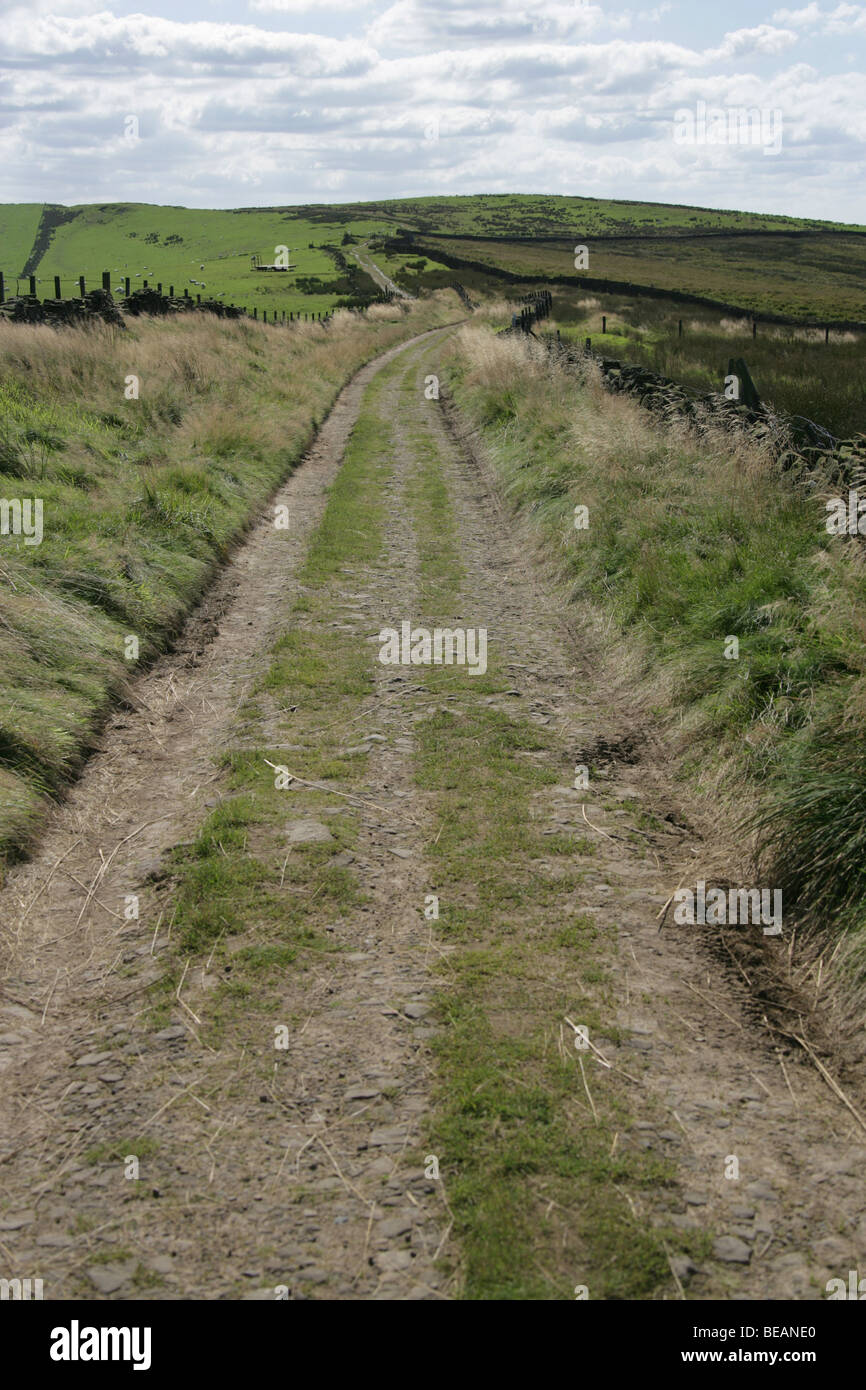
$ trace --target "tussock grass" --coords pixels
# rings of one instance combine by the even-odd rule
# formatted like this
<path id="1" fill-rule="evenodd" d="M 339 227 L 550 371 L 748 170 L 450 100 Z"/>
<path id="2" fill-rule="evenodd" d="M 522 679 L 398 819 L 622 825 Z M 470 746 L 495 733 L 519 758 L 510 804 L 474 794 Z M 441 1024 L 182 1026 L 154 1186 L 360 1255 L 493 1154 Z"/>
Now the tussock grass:
<path id="1" fill-rule="evenodd" d="M 786 475 L 748 436 L 711 431 L 699 437 L 682 425 L 661 424 L 628 398 L 607 396 L 591 372 L 584 381 L 549 367 L 531 340 L 499 338 L 474 326 L 460 330 L 455 368 L 456 396 L 484 433 L 512 504 L 531 515 L 577 597 L 587 599 L 629 635 L 630 660 L 646 694 L 682 728 L 685 766 L 708 799 L 721 800 L 738 820 L 747 805 L 763 883 L 782 886 L 786 924 L 797 922 L 815 951 L 833 950 L 849 972 L 846 1009 L 862 1013 L 866 932 L 866 801 L 863 794 L 862 730 L 866 701 L 866 570 L 861 541 L 827 534 L 823 500 L 833 490 L 819 479 Z M 574 506 L 589 507 L 589 529 L 574 530 Z M 740 658 L 725 659 L 726 640 L 736 636 Z"/>

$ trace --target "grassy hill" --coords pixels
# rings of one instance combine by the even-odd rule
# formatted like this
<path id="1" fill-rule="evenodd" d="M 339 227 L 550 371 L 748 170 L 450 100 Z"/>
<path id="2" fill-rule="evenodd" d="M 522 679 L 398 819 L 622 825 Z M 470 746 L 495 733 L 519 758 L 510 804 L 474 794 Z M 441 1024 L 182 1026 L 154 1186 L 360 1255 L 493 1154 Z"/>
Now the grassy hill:
<path id="1" fill-rule="evenodd" d="M 312 206 L 294 211 L 331 221 L 338 212 L 343 219 L 368 218 L 431 232 L 511 238 L 525 236 L 537 237 L 683 234 L 699 231 L 764 231 L 847 230 L 845 224 L 777 215 L 706 209 L 691 206 L 555 195 L 520 195 L 479 194 L 444 197 L 436 196 L 353 204 Z"/>
<path id="2" fill-rule="evenodd" d="M 348 223 L 335 216 L 331 222 L 314 221 L 289 210 L 200 210 L 142 204 L 109 204 L 70 208 L 19 206 L 4 209 L 0 217 L 0 266 L 12 291 L 16 276 L 36 274 L 40 296 L 53 294 L 53 277 L 59 274 L 64 294 L 76 295 L 78 278 L 82 273 L 90 284 L 99 285 L 102 270 L 110 270 L 115 291 L 128 275 L 134 289 L 146 281 L 194 294 L 202 292 L 251 309 L 321 312 L 353 292 L 354 286 L 334 260 L 347 230 L 358 239 L 386 230 L 389 224 L 363 217 Z M 265 262 L 273 262 L 277 246 L 289 246 L 292 269 L 288 274 L 259 273 L 251 269 L 251 255 L 256 254 Z M 363 276 L 370 293 L 377 288 Z"/>
<path id="3" fill-rule="evenodd" d="M 0 204 L 0 268 L 8 277 L 21 273 L 32 251 L 43 210 L 43 204 Z"/>
<path id="4" fill-rule="evenodd" d="M 260 311 L 322 312 L 353 293 L 376 291 L 351 256 L 352 242 L 410 232 L 419 249 L 415 256 L 389 257 L 386 267 L 410 288 L 453 280 L 452 264 L 474 261 L 493 286 L 501 270 L 532 280 L 563 277 L 579 284 L 572 248 L 580 242 L 590 245 L 589 276 L 706 296 L 747 309 L 802 318 L 866 321 L 866 229 L 817 220 L 626 201 L 538 195 L 472 195 L 264 209 L 204 210 L 130 203 L 67 207 L 25 204 L 0 207 L 0 265 L 13 292 L 17 277 L 36 273 L 40 295 L 53 294 L 53 276 L 60 275 L 64 293 L 75 294 L 80 274 L 96 285 L 103 270 L 110 270 L 115 289 L 128 275 L 134 287 L 146 280 L 194 294 L 201 292 Z M 262 274 L 250 269 L 253 253 L 270 262 L 281 244 L 289 247 L 294 268 L 289 274 Z"/>

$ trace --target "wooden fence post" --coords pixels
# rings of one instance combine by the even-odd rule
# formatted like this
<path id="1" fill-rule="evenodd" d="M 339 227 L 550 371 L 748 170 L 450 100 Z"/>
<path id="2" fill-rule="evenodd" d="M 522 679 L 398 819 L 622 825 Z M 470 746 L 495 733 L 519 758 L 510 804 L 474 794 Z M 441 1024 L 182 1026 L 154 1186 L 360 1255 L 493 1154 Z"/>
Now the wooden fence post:
<path id="1" fill-rule="evenodd" d="M 55 299 L 60 300 L 62 296 L 61 293 L 61 282 L 59 276 L 55 276 L 54 279 Z"/>
<path id="2" fill-rule="evenodd" d="M 130 297 L 131 288 L 131 284 L 130 277 L 126 276 L 125 279 L 125 293 L 126 297 Z"/>
<path id="3" fill-rule="evenodd" d="M 3 272 L 0 272 L 0 305 L 5 301 L 5 281 Z"/>
<path id="4" fill-rule="evenodd" d="M 29 278 L 29 294 L 34 297 L 36 296 L 37 290 L 36 275 L 31 275 Z"/>
<path id="5" fill-rule="evenodd" d="M 157 286 L 157 293 L 162 294 L 162 283 L 158 281 Z"/>
<path id="6" fill-rule="evenodd" d="M 604 314 L 602 317 L 602 334 L 606 334 L 607 329 L 606 328 L 606 317 Z"/>
<path id="7" fill-rule="evenodd" d="M 144 279 L 146 280 L 143 280 L 143 288 L 147 289 L 148 287 L 148 280 Z"/>
<path id="8" fill-rule="evenodd" d="M 170 284 L 169 289 L 169 297 L 173 298 L 174 296 L 174 286 Z"/>
<path id="9" fill-rule="evenodd" d="M 102 287 L 104 291 L 111 292 L 111 271 L 102 271 Z"/>
<path id="10" fill-rule="evenodd" d="M 85 278 L 82 274 L 79 278 L 79 286 L 80 298 L 84 299 L 86 292 L 86 285 Z"/>
<path id="11" fill-rule="evenodd" d="M 825 344 L 829 344 L 829 325 L 825 329 Z"/>

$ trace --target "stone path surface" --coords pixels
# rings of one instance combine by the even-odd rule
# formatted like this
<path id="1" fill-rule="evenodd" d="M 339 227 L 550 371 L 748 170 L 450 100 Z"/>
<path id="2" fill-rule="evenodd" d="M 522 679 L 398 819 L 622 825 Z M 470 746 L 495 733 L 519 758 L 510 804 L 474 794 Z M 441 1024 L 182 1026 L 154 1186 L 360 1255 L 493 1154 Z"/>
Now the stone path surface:
<path id="1" fill-rule="evenodd" d="M 440 827 L 415 774 L 416 728 L 432 707 L 422 668 L 384 666 L 375 659 L 378 631 L 422 616 L 419 537 L 410 502 L 422 450 L 435 450 L 456 520 L 463 588 L 453 624 L 485 627 L 527 717 L 551 735 L 557 778 L 535 795 L 531 818 L 555 836 L 572 835 L 582 876 L 581 911 L 618 929 L 612 1013 L 620 1037 L 603 1054 L 633 1082 L 632 1118 L 620 1142 L 664 1156 L 677 1179 L 636 1199 L 641 1220 L 708 1235 L 707 1257 L 673 1262 L 670 1297 L 821 1299 L 826 1281 L 866 1264 L 866 1207 L 861 1184 L 866 1134 L 814 1065 L 764 1020 L 743 967 L 695 931 L 658 919 L 686 864 L 708 848 L 650 731 L 634 726 L 628 695 L 604 666 L 604 636 L 587 628 L 535 559 L 532 535 L 510 520 L 485 457 L 464 439 L 453 407 L 424 396 L 451 330 L 436 330 L 371 362 L 343 392 L 310 453 L 273 502 L 290 507 L 292 527 L 278 532 L 267 514 L 193 616 L 175 650 L 139 680 L 31 860 L 12 871 L 0 897 L 0 1275 L 44 1279 L 46 1297 L 137 1299 L 444 1299 L 460 1296 L 462 1263 L 445 1181 L 432 1175 L 423 1143 L 435 1101 L 434 1039 L 448 1024 L 431 1010 L 438 976 L 453 947 L 419 911 L 427 893 L 470 891 L 471 885 L 438 885 L 428 851 Z M 172 968 L 172 883 L 165 853 L 194 839 L 203 814 L 226 794 L 219 754 L 250 742 L 247 703 L 275 639 L 294 624 L 298 577 L 361 406 L 375 386 L 379 416 L 392 432 L 393 467 L 385 486 L 384 554 L 378 565 L 347 564 L 326 590 L 333 624 L 368 652 L 374 683 L 340 733 L 366 763 L 361 791 L 317 809 L 286 812 L 286 844 L 331 840 L 340 816 L 353 823 L 353 849 L 334 855 L 359 890 L 358 904 L 327 925 L 342 949 L 268 980 L 279 1004 L 263 1018 L 237 1004 L 216 1043 L 205 1030 L 226 966 L 195 965 L 170 997 L 168 1012 L 155 1027 L 148 990 Z M 564 769 L 590 762 L 601 770 L 593 796 L 576 791 Z M 285 1052 L 268 1041 L 281 1021 L 293 1020 Z M 605 1087 L 604 1067 L 589 1060 L 592 1088 Z M 124 917 L 132 895 L 139 900 L 139 918 Z M 266 709 L 275 741 L 284 726 Z"/>

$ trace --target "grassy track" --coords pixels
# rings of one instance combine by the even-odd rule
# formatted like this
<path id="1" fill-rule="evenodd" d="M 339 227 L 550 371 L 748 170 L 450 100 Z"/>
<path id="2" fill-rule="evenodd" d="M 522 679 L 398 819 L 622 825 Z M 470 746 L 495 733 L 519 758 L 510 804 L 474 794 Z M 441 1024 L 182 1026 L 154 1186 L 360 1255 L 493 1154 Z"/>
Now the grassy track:
<path id="1" fill-rule="evenodd" d="M 634 1120 L 625 1079 L 599 1086 L 590 1067 L 595 1114 L 586 1101 L 579 1064 L 556 1043 L 557 1019 L 577 1017 L 600 1047 L 614 1038 L 608 970 L 615 948 L 615 927 L 580 912 L 575 905 L 594 846 L 584 837 L 541 835 L 533 808 L 562 778 L 561 742 L 517 709 L 502 712 L 510 680 L 499 657 L 485 676 L 470 678 L 459 668 L 425 670 L 423 691 L 402 703 L 415 731 L 414 777 L 426 808 L 428 876 L 441 896 L 436 1093 L 424 1150 L 438 1154 L 459 1249 L 458 1288 L 467 1300 L 573 1298 L 575 1283 L 589 1286 L 592 1298 L 647 1298 L 670 1285 L 667 1250 L 701 1255 L 707 1241 L 645 1220 L 622 1194 L 658 1193 L 674 1178 L 663 1160 L 617 1140 Z M 408 364 L 397 358 L 369 388 L 340 473 L 301 575 L 303 587 L 254 696 L 240 715 L 248 747 L 226 755 L 224 797 L 191 846 L 175 856 L 177 960 L 154 999 L 153 1025 L 163 1023 L 186 960 L 232 961 L 208 1010 L 210 1047 L 272 1010 L 280 972 L 315 972 L 317 959 L 339 948 L 324 929 L 334 916 L 364 910 L 363 875 L 333 865 L 334 852 L 356 850 L 355 819 L 340 816 L 339 842 L 293 855 L 280 888 L 276 881 L 287 792 L 274 789 L 267 765 L 290 760 L 293 773 L 337 791 L 370 795 L 364 754 L 345 749 L 373 692 L 376 650 L 335 628 L 334 617 L 351 577 L 373 570 L 396 576 L 395 557 L 383 551 L 384 497 L 402 495 L 418 555 L 416 612 L 422 621 L 451 623 L 476 599 L 474 565 L 461 536 L 441 432 L 420 385 L 435 365 L 433 350 Z M 291 792 L 291 815 L 322 816 L 334 793 L 301 788 Z M 388 403 L 392 382 L 401 394 L 396 420 Z"/>
<path id="2" fill-rule="evenodd" d="M 215 1010 L 210 1011 L 209 1041 L 217 1046 L 225 1021 L 251 1009 L 267 1012 L 271 1004 L 268 976 L 293 966 L 304 972 L 320 953 L 337 949 L 335 938 L 325 935 L 325 923 L 364 902 L 353 872 L 333 864 L 334 855 L 354 849 L 358 825 L 350 816 L 334 817 L 330 825 L 336 844 L 304 846 L 278 869 L 286 809 L 287 790 L 276 786 L 274 770 L 290 759 L 293 776 L 352 789 L 364 775 L 364 758 L 346 751 L 347 733 L 361 703 L 373 693 L 373 675 L 369 654 L 352 636 L 333 630 L 334 586 L 345 566 L 374 564 L 382 549 L 382 491 L 392 467 L 387 425 L 377 407 L 384 386 L 397 367 L 386 368 L 372 385 L 349 442 L 344 462 L 299 577 L 300 592 L 286 615 L 285 630 L 276 640 L 254 691 L 240 712 L 243 745 L 224 755 L 224 799 L 203 824 L 194 843 L 175 857 L 178 965 L 163 984 L 159 997 L 169 1003 L 185 959 L 211 955 L 220 941 L 231 947 L 232 976 L 221 981 Z M 298 787 L 290 793 L 291 815 L 316 818 L 333 799 L 328 792 Z M 282 747 L 290 739 L 291 755 Z"/>

